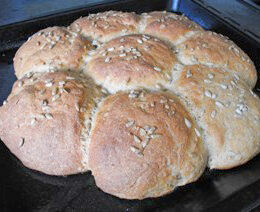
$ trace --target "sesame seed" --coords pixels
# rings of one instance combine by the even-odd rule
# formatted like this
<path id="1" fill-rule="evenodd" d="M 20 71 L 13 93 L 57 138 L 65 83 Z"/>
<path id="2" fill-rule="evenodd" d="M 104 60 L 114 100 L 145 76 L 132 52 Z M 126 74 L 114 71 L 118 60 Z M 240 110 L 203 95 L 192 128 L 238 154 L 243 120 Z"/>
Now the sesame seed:
<path id="1" fill-rule="evenodd" d="M 123 39 L 122 37 L 120 40 L 121 43 L 125 41 L 124 37 Z"/>
<path id="2" fill-rule="evenodd" d="M 210 98 L 212 97 L 212 93 L 208 90 L 207 89 L 204 93 L 204 95 Z"/>
<path id="3" fill-rule="evenodd" d="M 215 76 L 211 73 L 209 73 L 208 76 L 209 79 L 213 79 L 214 77 Z"/>
<path id="4" fill-rule="evenodd" d="M 133 136 L 134 138 L 134 142 L 139 143 L 141 143 L 141 139 L 137 136 L 135 135 Z"/>
<path id="5" fill-rule="evenodd" d="M 199 138 L 201 136 L 200 131 L 196 128 L 194 128 L 196 134 Z"/>
<path id="6" fill-rule="evenodd" d="M 109 62 L 111 58 L 109 57 L 108 56 L 105 60 L 106 64 L 107 63 Z"/>
<path id="7" fill-rule="evenodd" d="M 185 117 L 184 122 L 185 120 L 185 126 L 186 124 L 187 128 L 191 128 L 191 122 L 187 119 Z"/>
<path id="8" fill-rule="evenodd" d="M 215 101 L 215 105 L 219 107 L 224 107 L 223 103 L 219 102 L 220 101 Z"/>
<path id="9" fill-rule="evenodd" d="M 165 106 L 165 109 L 169 109 L 169 105 L 167 103 Z"/>
<path id="10" fill-rule="evenodd" d="M 190 78 L 192 75 L 191 70 L 187 70 L 186 77 L 186 78 Z"/>
<path id="11" fill-rule="evenodd" d="M 48 120 L 53 119 L 53 117 L 50 113 L 46 113 L 45 116 Z"/>
<path id="12" fill-rule="evenodd" d="M 158 72 L 161 72 L 161 69 L 158 67 L 154 66 L 153 69 Z"/>
<path id="13" fill-rule="evenodd" d="M 22 147 L 24 145 L 25 139 L 23 138 L 21 138 L 19 143 L 19 147 Z"/>
<path id="14" fill-rule="evenodd" d="M 6 105 L 7 101 L 5 99 L 3 102 L 3 105 Z"/>
<path id="15" fill-rule="evenodd" d="M 228 87 L 228 86 L 224 84 L 220 84 L 221 88 L 223 89 L 227 89 Z"/>
<path id="16" fill-rule="evenodd" d="M 215 118 L 216 114 L 217 114 L 216 110 L 213 110 L 211 113 L 211 118 Z"/>

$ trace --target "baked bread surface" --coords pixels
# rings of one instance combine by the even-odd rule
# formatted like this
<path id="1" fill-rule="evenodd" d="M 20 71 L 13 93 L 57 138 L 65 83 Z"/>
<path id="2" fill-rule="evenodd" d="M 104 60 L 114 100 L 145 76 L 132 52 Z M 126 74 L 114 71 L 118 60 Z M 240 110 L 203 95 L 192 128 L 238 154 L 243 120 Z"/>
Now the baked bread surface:
<path id="1" fill-rule="evenodd" d="M 50 27 L 37 32 L 20 47 L 14 58 L 14 67 L 17 78 L 11 93 L 0 109 L 0 138 L 14 155 L 27 167 L 52 175 L 66 175 L 91 171 L 99 188 L 106 192 L 121 198 L 132 199 L 141 199 L 161 196 L 171 192 L 177 187 L 196 181 L 201 175 L 207 166 L 212 169 L 228 169 L 244 164 L 260 152 L 260 104 L 258 96 L 252 91 L 257 80 L 257 73 L 253 62 L 237 45 L 226 37 L 216 33 L 205 30 L 184 16 L 159 11 L 140 14 L 112 11 L 77 18 L 69 27 Z"/>

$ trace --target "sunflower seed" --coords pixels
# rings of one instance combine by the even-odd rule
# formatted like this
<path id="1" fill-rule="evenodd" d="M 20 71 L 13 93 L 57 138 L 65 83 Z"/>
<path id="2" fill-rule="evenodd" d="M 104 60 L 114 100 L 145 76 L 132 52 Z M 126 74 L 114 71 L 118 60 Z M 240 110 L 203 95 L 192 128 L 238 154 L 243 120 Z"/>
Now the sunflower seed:
<path id="1" fill-rule="evenodd" d="M 25 139 L 23 138 L 21 138 L 19 143 L 19 147 L 22 147 L 24 145 Z"/>
<path id="2" fill-rule="evenodd" d="M 186 78 L 190 78 L 192 75 L 191 71 L 189 70 L 187 70 L 186 77 Z"/>
<path id="3" fill-rule="evenodd" d="M 194 128 L 196 134 L 199 138 L 201 136 L 200 131 L 196 128 Z"/>
<path id="4" fill-rule="evenodd" d="M 139 129 L 140 136 L 145 136 L 146 135 L 146 131 L 142 128 Z"/>
<path id="5" fill-rule="evenodd" d="M 53 119 L 53 117 L 50 113 L 46 113 L 45 116 L 48 120 Z"/>
<path id="6" fill-rule="evenodd" d="M 134 142 L 139 143 L 141 143 L 141 140 L 138 136 L 134 135 Z"/>
<path id="7" fill-rule="evenodd" d="M 161 69 L 158 67 L 154 66 L 153 69 L 158 72 L 161 72 Z"/>
<path id="8" fill-rule="evenodd" d="M 215 105 L 222 108 L 223 107 L 224 107 L 223 103 L 218 101 L 215 101 Z"/>
<path id="9" fill-rule="evenodd" d="M 30 123 L 32 125 L 34 125 L 36 121 L 36 118 L 33 118 Z"/>
<path id="10" fill-rule="evenodd" d="M 227 89 L 228 87 L 228 86 L 224 84 L 220 84 L 221 88 L 223 89 Z"/>
<path id="11" fill-rule="evenodd" d="M 214 77 L 215 76 L 211 73 L 209 73 L 208 76 L 209 79 L 213 79 Z"/>
<path id="12" fill-rule="evenodd" d="M 216 114 L 217 114 L 216 110 L 213 110 L 211 113 L 211 118 L 215 118 Z"/>
<path id="13" fill-rule="evenodd" d="M 192 126 L 190 121 L 189 120 L 185 118 L 184 120 L 185 122 L 185 126 L 186 124 L 187 128 L 191 128 L 191 126 Z"/>
<path id="14" fill-rule="evenodd" d="M 132 146 L 130 148 L 132 152 L 136 153 L 138 156 L 143 156 L 143 153 L 139 150 L 141 149 L 136 148 L 138 147 Z"/>
<path id="15" fill-rule="evenodd" d="M 210 98 L 212 97 L 212 93 L 208 90 L 207 89 L 204 93 L 204 95 Z"/>

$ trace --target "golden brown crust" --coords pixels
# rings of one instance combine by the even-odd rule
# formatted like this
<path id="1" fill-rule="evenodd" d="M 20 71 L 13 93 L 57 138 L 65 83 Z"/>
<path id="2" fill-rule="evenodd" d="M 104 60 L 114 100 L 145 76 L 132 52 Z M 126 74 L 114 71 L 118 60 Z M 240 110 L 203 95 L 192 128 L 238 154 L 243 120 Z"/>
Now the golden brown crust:
<path id="1" fill-rule="evenodd" d="M 190 35 L 198 31 L 203 31 L 203 30 L 200 26 L 193 22 L 188 19 L 187 17 L 174 14 L 174 13 L 155 11 L 157 12 L 152 12 L 147 14 L 143 14 L 142 17 L 144 24 L 144 26 L 142 26 L 143 30 L 141 30 L 142 33 L 149 34 L 153 36 L 156 36 L 164 40 L 170 41 L 174 44 L 176 44 L 185 38 L 185 36 Z"/>
<path id="2" fill-rule="evenodd" d="M 73 69 L 71 70 L 79 71 L 83 62 L 81 57 L 86 54 L 88 50 L 92 48 L 89 41 L 82 37 L 77 33 L 71 32 L 64 27 L 50 27 L 45 29 L 41 30 L 35 34 L 26 42 L 22 45 L 16 53 L 14 60 L 14 65 L 15 73 L 18 79 L 22 78 L 26 74 L 29 72 L 43 72 L 64 69 L 62 70 Z"/>
<path id="3" fill-rule="evenodd" d="M 252 89 L 255 85 L 257 78 L 257 73 L 253 63 L 247 55 L 235 44 L 231 41 L 224 37 L 219 34 L 208 31 L 209 32 L 204 32 L 198 33 L 191 37 L 187 40 L 180 44 L 176 47 L 178 52 L 177 56 L 180 61 L 185 65 L 198 64 L 203 64 L 208 66 L 224 68 L 229 69 L 230 73 L 235 73 L 245 80 Z"/>
<path id="4" fill-rule="evenodd" d="M 258 78 L 254 65 L 247 55 L 232 42 L 223 36 L 203 29 L 185 17 L 165 12 L 155 12 L 139 15 L 123 12 L 109 11 L 81 18 L 72 23 L 69 27 L 52 27 L 42 30 L 31 37 L 17 52 L 14 59 L 14 66 L 18 80 L 15 84 L 6 104 L 0 108 L 0 136 L 6 145 L 27 167 L 55 175 L 65 175 L 82 172 L 91 169 L 98 186 L 103 190 L 121 198 L 136 199 L 161 196 L 170 192 L 176 187 L 195 181 L 202 173 L 207 162 L 210 168 L 225 169 L 234 167 L 246 162 L 260 152 L 260 101 L 251 90 Z M 113 94 L 99 104 L 105 95 Z"/>
<path id="5" fill-rule="evenodd" d="M 179 102 L 176 97 L 171 94 L 165 93 L 145 93 L 143 92 L 138 94 L 138 98 L 131 98 L 131 94 L 125 93 L 120 93 L 110 96 L 103 102 L 97 115 L 91 137 L 89 161 L 90 168 L 97 184 L 104 191 L 110 193 L 121 198 L 134 199 L 141 199 L 149 197 L 157 197 L 169 193 L 177 186 L 195 181 L 201 174 L 205 168 L 206 152 L 200 138 L 196 135 L 195 128 L 198 129 L 194 121 Z"/>
<path id="6" fill-rule="evenodd" d="M 217 169 L 228 169 L 243 164 L 260 152 L 260 145 L 259 141 L 260 133 L 258 129 L 260 128 L 260 103 L 259 99 L 243 81 L 236 75 L 232 76 L 223 69 L 211 68 L 201 65 L 193 65 L 191 66 L 185 66 L 182 71 L 179 78 L 173 85 L 173 90 L 181 96 L 187 104 L 190 112 L 196 117 L 197 122 L 203 130 L 204 140 L 207 145 L 209 153 L 209 167 Z"/>
<path id="7" fill-rule="evenodd" d="M 157 84 L 164 84 L 171 80 L 171 73 L 173 66 L 176 62 L 176 58 L 170 48 L 162 41 L 150 36 L 142 35 L 129 35 L 127 36 L 123 36 L 112 40 L 103 45 L 93 56 L 90 60 L 86 68 L 85 72 L 93 78 L 97 83 L 102 85 L 112 92 L 116 91 L 141 87 L 151 88 L 155 88 Z"/>
<path id="8" fill-rule="evenodd" d="M 25 166 L 52 175 L 65 175 L 77 173 L 84 171 L 88 169 L 84 163 L 84 155 L 81 138 L 82 131 L 87 129 L 83 122 L 91 116 L 91 111 L 95 106 L 94 98 L 99 97 L 98 91 L 93 84 L 86 84 L 86 80 L 81 80 L 78 76 L 73 73 L 67 72 L 55 72 L 57 73 L 35 74 L 29 78 L 23 78 L 15 83 L 12 92 L 4 106 L 0 108 L 0 135 L 2 140 L 11 151 L 15 155 L 20 159 Z"/>
<path id="9" fill-rule="evenodd" d="M 138 27 L 139 17 L 134 13 L 128 13 L 117 11 L 108 11 L 102 13 L 92 14 L 86 17 L 80 18 L 73 22 L 71 25 L 72 30 L 80 33 L 86 37 L 91 37 L 91 38 L 99 41 L 104 42 L 116 37 L 124 35 L 137 33 Z"/>

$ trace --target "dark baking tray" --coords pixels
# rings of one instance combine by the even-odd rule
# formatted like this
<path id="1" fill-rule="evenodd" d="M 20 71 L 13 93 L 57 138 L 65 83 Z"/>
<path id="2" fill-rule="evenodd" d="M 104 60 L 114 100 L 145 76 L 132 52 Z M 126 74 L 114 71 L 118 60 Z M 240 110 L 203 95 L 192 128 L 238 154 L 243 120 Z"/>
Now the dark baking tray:
<path id="1" fill-rule="evenodd" d="M 200 179 L 196 182 L 177 189 L 171 194 L 160 198 L 137 201 L 122 200 L 100 191 L 96 186 L 93 178 L 90 173 L 76 175 L 65 177 L 48 176 L 38 172 L 27 169 L 9 152 L 2 142 L 0 142 L 0 211 L 119 211 L 250 211 L 260 205 L 260 157 L 258 156 L 243 166 L 226 171 L 213 171 L 207 170 Z M 12 59 L 17 48 L 32 34 L 42 28 L 55 25 L 67 25 L 80 16 L 85 16 L 89 14 L 112 9 L 118 10 L 142 12 L 156 10 L 166 10 L 170 11 L 173 9 L 171 1 L 156 0 L 144 0 L 140 1 L 136 0 L 127 0 L 123 1 L 115 1 L 100 5 L 93 5 L 82 8 L 19 23 L 0 27 L 0 106 L 10 92 L 13 83 L 16 79 L 13 70 Z M 232 39 L 252 57 L 259 71 L 259 61 L 257 61 L 257 55 L 259 52 L 259 44 L 254 41 L 248 36 L 213 14 L 194 1 L 190 1 L 184 0 L 179 6 L 179 11 L 183 12 L 201 25 L 209 23 L 213 26 L 208 28 L 228 36 Z"/>

